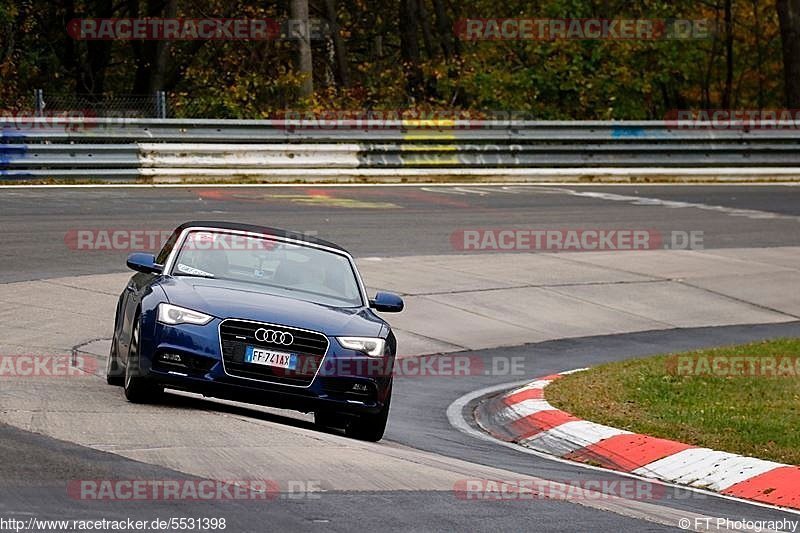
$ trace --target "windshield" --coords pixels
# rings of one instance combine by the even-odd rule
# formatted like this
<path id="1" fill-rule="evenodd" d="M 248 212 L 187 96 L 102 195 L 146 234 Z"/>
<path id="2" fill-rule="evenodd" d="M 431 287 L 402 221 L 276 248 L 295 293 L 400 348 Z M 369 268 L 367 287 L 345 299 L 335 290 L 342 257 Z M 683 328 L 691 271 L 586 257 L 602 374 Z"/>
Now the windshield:
<path id="1" fill-rule="evenodd" d="M 351 307 L 362 306 L 363 302 L 355 273 L 347 256 L 297 243 L 289 243 L 262 236 L 203 231 L 191 231 L 182 243 L 172 270 L 172 276 L 190 276 L 229 280 L 257 285 L 265 292 L 281 296 L 292 297 L 325 305 Z"/>

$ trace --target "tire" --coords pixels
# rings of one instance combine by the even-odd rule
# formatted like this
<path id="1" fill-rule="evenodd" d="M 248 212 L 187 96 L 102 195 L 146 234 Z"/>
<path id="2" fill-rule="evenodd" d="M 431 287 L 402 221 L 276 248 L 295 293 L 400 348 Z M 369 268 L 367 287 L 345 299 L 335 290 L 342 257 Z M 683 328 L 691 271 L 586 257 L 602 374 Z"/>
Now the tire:
<path id="1" fill-rule="evenodd" d="M 116 386 L 124 386 L 124 375 L 121 375 L 119 362 L 116 356 L 116 340 L 112 339 L 111 346 L 107 360 L 106 369 L 106 380 L 109 385 Z"/>
<path id="2" fill-rule="evenodd" d="M 376 442 L 381 440 L 384 434 L 387 423 L 391 400 L 392 392 L 390 388 L 385 404 L 379 413 L 375 414 L 367 414 L 361 415 L 350 422 L 346 428 L 345 432 L 348 437 L 366 441 Z"/>
<path id="3" fill-rule="evenodd" d="M 134 323 L 134 328 L 132 333 L 128 360 L 125 370 L 125 374 L 123 386 L 126 399 L 132 403 L 152 403 L 158 401 L 163 393 L 163 388 L 150 380 L 141 376 L 133 375 L 138 372 L 139 364 L 139 353 L 140 323 L 138 315 Z"/>

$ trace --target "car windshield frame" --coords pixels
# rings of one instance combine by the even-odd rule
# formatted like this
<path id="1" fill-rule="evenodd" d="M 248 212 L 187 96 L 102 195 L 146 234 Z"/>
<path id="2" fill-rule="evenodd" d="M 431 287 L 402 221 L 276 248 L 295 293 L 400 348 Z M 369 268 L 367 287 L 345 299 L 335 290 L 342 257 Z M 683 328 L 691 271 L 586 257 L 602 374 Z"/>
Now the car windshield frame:
<path id="1" fill-rule="evenodd" d="M 267 290 L 272 287 L 288 293 L 292 296 L 283 296 L 331 307 L 356 309 L 367 306 L 368 299 L 363 281 L 353 258 L 349 253 L 344 250 L 305 240 L 270 233 L 214 227 L 200 226 L 192 226 L 183 229 L 164 263 L 163 272 L 167 275 L 174 277 L 192 277 L 189 273 L 177 271 L 178 263 L 177 259 L 183 249 L 190 234 L 194 232 L 205 232 L 226 235 L 231 235 L 268 240 L 300 247 L 311 248 L 335 255 L 345 259 L 350 267 L 350 271 L 356 283 L 359 302 L 355 305 L 343 298 L 272 284 L 224 277 L 195 275 L 194 277 L 219 280 L 245 284 L 249 286 L 263 288 L 265 293 L 274 294 Z M 323 297 L 332 301 L 337 300 L 340 304 L 332 304 L 321 302 L 313 297 L 314 295 Z M 309 298 L 299 297 L 300 294 L 308 294 Z"/>

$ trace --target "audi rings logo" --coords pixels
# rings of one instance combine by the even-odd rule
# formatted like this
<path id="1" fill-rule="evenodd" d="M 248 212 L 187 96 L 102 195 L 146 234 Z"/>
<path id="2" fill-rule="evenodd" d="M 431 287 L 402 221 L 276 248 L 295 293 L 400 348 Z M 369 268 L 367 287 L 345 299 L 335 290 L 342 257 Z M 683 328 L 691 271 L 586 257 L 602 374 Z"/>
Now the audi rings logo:
<path id="1" fill-rule="evenodd" d="M 258 341 L 267 343 L 278 344 L 288 346 L 292 344 L 294 340 L 292 333 L 281 331 L 261 328 L 255 331 L 255 337 Z"/>

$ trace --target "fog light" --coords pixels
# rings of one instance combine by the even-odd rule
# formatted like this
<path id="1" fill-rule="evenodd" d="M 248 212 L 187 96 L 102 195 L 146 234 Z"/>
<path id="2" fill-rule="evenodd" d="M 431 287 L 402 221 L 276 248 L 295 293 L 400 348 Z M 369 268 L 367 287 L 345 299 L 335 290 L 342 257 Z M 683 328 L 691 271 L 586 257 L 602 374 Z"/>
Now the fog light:
<path id="1" fill-rule="evenodd" d="M 183 363 L 181 355 L 172 353 L 165 353 L 161 355 L 161 359 L 164 361 L 178 363 Z"/>
<path id="2" fill-rule="evenodd" d="M 357 392 L 362 392 L 364 393 L 368 391 L 368 387 L 366 384 L 356 383 L 352 386 L 351 390 Z"/>

